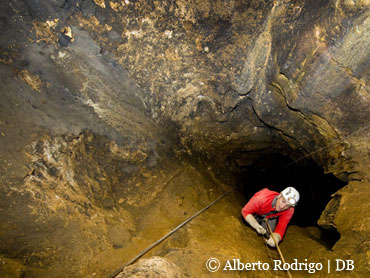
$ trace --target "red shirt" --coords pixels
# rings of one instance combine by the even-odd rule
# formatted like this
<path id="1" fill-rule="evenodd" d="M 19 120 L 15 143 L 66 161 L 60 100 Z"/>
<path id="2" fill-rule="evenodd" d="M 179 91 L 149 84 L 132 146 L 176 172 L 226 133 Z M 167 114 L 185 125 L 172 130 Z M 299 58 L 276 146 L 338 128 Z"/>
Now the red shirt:
<path id="1" fill-rule="evenodd" d="M 242 214 L 244 218 L 249 214 L 258 215 L 262 215 L 266 214 L 276 209 L 272 205 L 273 200 L 279 193 L 270 190 L 266 188 L 261 190 L 254 194 L 254 195 L 244 207 L 242 210 Z M 267 218 L 274 217 L 279 217 L 277 225 L 274 232 L 279 234 L 282 240 L 284 233 L 285 235 L 286 228 L 290 220 L 294 213 L 294 208 L 290 207 L 289 209 L 272 214 L 267 216 Z"/>

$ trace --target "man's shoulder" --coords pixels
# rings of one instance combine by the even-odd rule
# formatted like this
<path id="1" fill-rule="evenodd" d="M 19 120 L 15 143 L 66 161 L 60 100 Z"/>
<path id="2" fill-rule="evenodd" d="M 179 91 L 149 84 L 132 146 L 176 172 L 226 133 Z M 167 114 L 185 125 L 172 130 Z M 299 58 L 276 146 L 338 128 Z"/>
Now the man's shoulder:
<path id="1" fill-rule="evenodd" d="M 276 196 L 279 194 L 279 193 L 272 191 L 267 188 L 265 188 L 259 191 L 254 194 L 253 198 L 256 202 L 260 202 L 264 203 L 271 200 Z"/>
<path id="2" fill-rule="evenodd" d="M 257 195 L 262 195 L 267 196 L 272 195 L 274 196 L 279 194 L 280 193 L 267 189 L 269 188 L 263 188 L 263 189 L 257 192 L 256 195 L 259 194 Z"/>

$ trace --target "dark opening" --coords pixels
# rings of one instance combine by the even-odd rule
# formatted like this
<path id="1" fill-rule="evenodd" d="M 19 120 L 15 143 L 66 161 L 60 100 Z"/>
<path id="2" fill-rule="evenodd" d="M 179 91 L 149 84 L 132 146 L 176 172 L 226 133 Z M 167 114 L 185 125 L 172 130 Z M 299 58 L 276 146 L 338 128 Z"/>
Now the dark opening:
<path id="1" fill-rule="evenodd" d="M 331 174 L 324 174 L 324 170 L 312 161 L 305 161 L 303 166 L 295 164 L 291 159 L 280 154 L 271 154 L 257 159 L 252 165 L 239 167 L 241 174 L 237 182 L 239 189 L 248 200 L 258 191 L 264 188 L 279 192 L 290 185 L 294 187 L 300 192 L 300 199 L 299 203 L 296 207 L 294 215 L 290 222 L 290 225 L 296 225 L 301 227 L 318 226 L 322 232 L 322 241 L 329 249 L 339 240 L 340 236 L 339 232 L 335 228 L 325 229 L 320 228 L 317 223 L 323 210 L 331 199 L 331 195 L 347 184 Z"/>

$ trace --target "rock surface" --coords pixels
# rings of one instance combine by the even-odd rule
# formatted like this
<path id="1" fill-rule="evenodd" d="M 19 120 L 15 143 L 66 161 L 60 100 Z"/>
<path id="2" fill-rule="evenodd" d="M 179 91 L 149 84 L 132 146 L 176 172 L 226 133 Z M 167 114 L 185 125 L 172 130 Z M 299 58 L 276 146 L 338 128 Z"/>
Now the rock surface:
<path id="1" fill-rule="evenodd" d="M 123 272 L 116 276 L 118 278 L 144 278 L 148 277 L 159 278 L 183 278 L 183 276 L 180 268 L 175 264 L 167 259 L 155 256 L 148 259 L 142 259 L 137 263 L 133 265 L 126 267 Z"/>
<path id="2" fill-rule="evenodd" d="M 64 1 L 11 0 L 0 2 L 0 85 L 0 274 L 6 277 L 103 277 L 229 189 L 244 167 L 249 167 L 269 154 L 281 154 L 304 166 L 308 159 L 348 184 L 333 195 L 319 221 L 322 228 L 338 230 L 341 237 L 331 250 L 324 248 L 317 231 L 312 228 L 291 227 L 281 247 L 293 256 L 320 261 L 338 258 L 355 260 L 356 268 L 350 277 L 366 277 L 370 270 L 369 222 L 370 128 L 370 4 L 368 0 L 294 1 L 232 0 L 200 1 L 90 0 Z M 223 260 L 231 256 L 268 262 L 262 241 L 239 219 L 240 209 L 246 200 L 235 193 L 185 228 L 151 253 L 172 260 L 187 277 L 209 277 L 203 264 L 213 255 Z M 229 272 L 229 277 L 243 277 L 248 274 Z M 339 272 L 332 275 L 347 277 L 349 272 Z M 255 276 L 268 277 L 268 273 L 260 272 Z"/>

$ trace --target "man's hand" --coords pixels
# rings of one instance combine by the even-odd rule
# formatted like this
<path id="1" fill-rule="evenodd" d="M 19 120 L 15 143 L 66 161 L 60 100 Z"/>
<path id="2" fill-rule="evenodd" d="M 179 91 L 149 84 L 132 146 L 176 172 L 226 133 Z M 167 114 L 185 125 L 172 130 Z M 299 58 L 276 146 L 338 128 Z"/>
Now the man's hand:
<path id="1" fill-rule="evenodd" d="M 260 224 L 259 226 L 258 222 L 256 227 L 254 227 L 257 232 L 257 233 L 262 234 L 266 234 L 266 232 L 265 228 L 263 228 Z"/>
<path id="2" fill-rule="evenodd" d="M 257 231 L 257 233 L 261 234 L 265 234 L 266 232 L 266 230 L 259 224 L 258 223 L 255 218 L 252 214 L 250 214 L 246 216 L 245 219 L 249 224 L 251 226 Z"/>
<path id="3" fill-rule="evenodd" d="M 272 233 L 272 234 L 268 240 L 266 240 L 266 242 L 269 246 L 274 247 L 275 247 L 275 243 L 276 242 L 276 245 L 277 243 L 278 245 L 281 239 L 281 236 L 277 233 Z M 273 238 L 274 236 L 274 238 L 273 240 L 272 236 Z M 274 240 L 275 238 L 275 241 L 274 243 Z"/>

